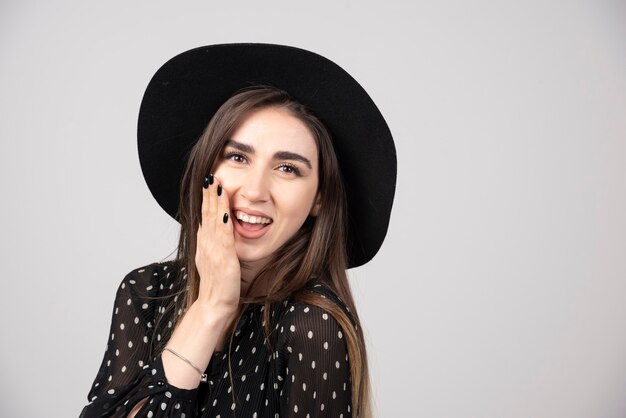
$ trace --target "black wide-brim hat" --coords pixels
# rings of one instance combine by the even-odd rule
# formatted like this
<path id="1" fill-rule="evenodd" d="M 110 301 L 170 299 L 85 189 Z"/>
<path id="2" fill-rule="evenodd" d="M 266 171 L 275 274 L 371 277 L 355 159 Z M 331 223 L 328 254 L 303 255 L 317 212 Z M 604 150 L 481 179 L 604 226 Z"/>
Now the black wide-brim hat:
<path id="1" fill-rule="evenodd" d="M 204 46 L 181 53 L 168 61 L 155 73 L 147 87 L 140 108 L 138 123 L 138 149 L 141 168 L 149 189 L 161 207 L 178 222 L 177 214 L 180 183 L 186 163 L 187 154 L 219 107 L 238 90 L 257 84 L 270 85 L 286 91 L 295 99 L 309 108 L 330 131 L 347 194 L 348 215 L 347 255 L 349 268 L 366 264 L 378 251 L 387 232 L 395 190 L 397 167 L 396 151 L 389 127 L 372 99 L 356 80 L 334 62 L 313 52 L 289 46 L 257 43 L 235 43 Z"/>

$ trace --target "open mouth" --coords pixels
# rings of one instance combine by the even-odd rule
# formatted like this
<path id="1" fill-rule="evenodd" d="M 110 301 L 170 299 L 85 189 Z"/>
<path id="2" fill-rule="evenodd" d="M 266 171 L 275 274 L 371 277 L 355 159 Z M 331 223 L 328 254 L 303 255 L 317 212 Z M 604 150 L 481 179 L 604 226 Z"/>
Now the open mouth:
<path id="1" fill-rule="evenodd" d="M 259 231 L 265 228 L 273 222 L 272 218 L 268 218 L 260 216 L 255 216 L 249 215 L 242 211 L 234 211 L 234 216 L 240 226 L 246 231 Z"/>

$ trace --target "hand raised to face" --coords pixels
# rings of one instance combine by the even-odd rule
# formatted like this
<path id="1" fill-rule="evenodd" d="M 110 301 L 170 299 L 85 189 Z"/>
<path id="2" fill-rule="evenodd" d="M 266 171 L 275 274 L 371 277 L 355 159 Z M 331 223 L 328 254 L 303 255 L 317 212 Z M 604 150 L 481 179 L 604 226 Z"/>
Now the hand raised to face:
<path id="1" fill-rule="evenodd" d="M 233 225 L 230 216 L 229 197 L 217 178 L 210 174 L 204 180 L 202 196 L 201 215 L 201 221 L 197 231 L 197 243 L 195 261 L 200 277 L 198 301 L 226 310 L 234 310 L 238 307 L 241 291 L 241 273 L 239 260 L 237 256 L 234 244 Z"/>

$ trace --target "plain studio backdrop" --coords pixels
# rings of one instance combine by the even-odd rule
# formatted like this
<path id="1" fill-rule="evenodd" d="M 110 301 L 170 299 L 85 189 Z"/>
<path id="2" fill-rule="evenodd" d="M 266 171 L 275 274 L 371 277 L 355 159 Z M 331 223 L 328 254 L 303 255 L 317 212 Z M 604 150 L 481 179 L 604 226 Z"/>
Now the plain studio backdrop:
<path id="1" fill-rule="evenodd" d="M 0 157 L 2 266 L 0 415 L 4 417 L 71 417 L 79 414 L 104 354 L 116 288 L 129 270 L 167 257 L 177 247 L 178 225 L 156 204 L 143 180 L 136 150 L 136 124 L 140 100 L 151 75 L 169 58 L 192 47 L 225 42 L 269 42 L 298 46 L 325 55 L 351 73 L 372 96 L 392 129 L 398 152 L 398 181 L 390 228 L 382 249 L 370 263 L 349 273 L 367 339 L 377 417 L 574 418 L 616 418 L 626 416 L 626 36 L 624 1 L 433 2 L 293 1 L 216 2 L 110 1 L 91 2 L 3 0 L 0 4 Z"/>

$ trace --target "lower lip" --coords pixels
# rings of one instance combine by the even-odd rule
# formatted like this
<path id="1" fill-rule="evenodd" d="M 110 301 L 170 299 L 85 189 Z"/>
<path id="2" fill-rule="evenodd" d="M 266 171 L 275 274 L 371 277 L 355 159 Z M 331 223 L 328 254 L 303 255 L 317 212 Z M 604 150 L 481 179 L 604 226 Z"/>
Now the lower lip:
<path id="1" fill-rule="evenodd" d="M 272 223 L 269 224 L 258 230 L 254 231 L 246 230 L 234 216 L 234 213 L 232 217 L 234 228 L 238 235 L 242 236 L 243 238 L 250 239 L 256 239 L 262 237 L 271 227 Z"/>

